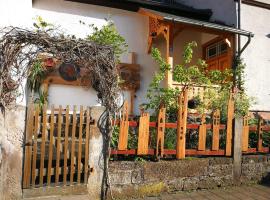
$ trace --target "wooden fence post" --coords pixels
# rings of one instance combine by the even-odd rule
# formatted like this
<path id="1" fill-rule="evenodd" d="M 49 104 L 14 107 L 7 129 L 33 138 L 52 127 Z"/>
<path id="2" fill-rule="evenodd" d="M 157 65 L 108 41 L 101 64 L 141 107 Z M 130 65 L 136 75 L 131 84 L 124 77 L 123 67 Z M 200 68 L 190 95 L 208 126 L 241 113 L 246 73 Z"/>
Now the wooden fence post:
<path id="1" fill-rule="evenodd" d="M 157 135 L 156 152 L 156 156 L 160 155 L 159 154 L 159 146 L 160 148 L 160 153 L 161 157 L 163 157 L 164 149 L 164 141 L 165 125 L 166 113 L 166 109 L 163 107 L 161 107 L 159 111 L 158 117 L 157 128 Z"/>
<path id="2" fill-rule="evenodd" d="M 188 90 L 186 89 L 179 95 L 178 102 L 178 106 L 179 106 L 178 110 L 177 129 L 177 134 L 176 153 L 176 158 L 179 159 L 185 158 L 186 136 L 187 117 L 187 113 L 188 95 Z"/>
<path id="3" fill-rule="evenodd" d="M 241 117 L 236 117 L 234 121 L 235 123 L 234 132 L 234 136 L 233 155 L 233 176 L 234 184 L 238 184 L 237 185 L 241 184 L 241 179 L 240 181 L 241 176 L 241 172 L 242 156 L 242 141 L 243 123 L 243 118 Z"/>
<path id="4" fill-rule="evenodd" d="M 232 152 L 232 132 L 233 126 L 234 110 L 234 106 L 233 93 L 230 93 L 230 95 L 228 103 L 227 120 L 227 125 L 226 129 L 227 127 L 226 140 L 226 148 L 225 152 L 226 156 L 231 156 Z"/>
<path id="5" fill-rule="evenodd" d="M 246 152 L 247 150 L 248 152 L 249 142 L 249 131 L 248 118 L 249 120 L 248 116 L 244 116 L 243 119 L 243 124 L 242 139 L 242 151 Z"/>
<path id="6" fill-rule="evenodd" d="M 258 124 L 258 140 L 257 149 L 260 153 L 263 149 L 263 140 L 262 136 L 263 132 L 262 128 L 263 124 L 263 118 L 260 116 Z"/>
<path id="7" fill-rule="evenodd" d="M 138 145 L 137 154 L 140 155 L 147 155 L 148 153 L 149 134 L 149 124 L 150 118 L 149 113 L 142 113 L 139 122 L 139 128 Z"/>
<path id="8" fill-rule="evenodd" d="M 120 122 L 119 141 L 118 139 L 118 150 L 126 150 L 127 148 L 128 142 L 128 138 L 129 122 L 129 118 L 128 120 L 129 112 L 128 103 L 129 102 L 125 101 L 123 107 L 122 116 L 122 120 Z"/>
<path id="9" fill-rule="evenodd" d="M 262 128 L 263 124 L 263 118 L 261 117 L 259 118 L 258 129 L 258 144 L 257 149 L 260 153 L 263 149 L 262 143 L 263 141 L 262 138 L 263 140 L 262 136 L 263 132 Z"/>
<path id="10" fill-rule="evenodd" d="M 206 142 L 206 118 L 205 120 L 206 116 L 205 114 L 202 114 L 201 121 L 201 125 L 199 127 L 199 135 L 198 150 L 203 151 L 205 150 Z"/>
<path id="11" fill-rule="evenodd" d="M 212 143 L 212 150 L 216 151 L 219 150 L 219 137 L 220 121 L 220 110 L 215 110 L 215 112 L 213 114 L 213 128 Z"/>

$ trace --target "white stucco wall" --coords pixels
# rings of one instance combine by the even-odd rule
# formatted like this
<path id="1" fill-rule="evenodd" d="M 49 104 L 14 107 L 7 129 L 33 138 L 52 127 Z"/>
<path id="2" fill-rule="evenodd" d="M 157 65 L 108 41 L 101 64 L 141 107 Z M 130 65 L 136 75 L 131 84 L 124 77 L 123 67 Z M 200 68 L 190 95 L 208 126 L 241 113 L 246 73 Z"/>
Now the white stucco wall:
<path id="1" fill-rule="evenodd" d="M 151 80 L 150 78 L 156 69 L 156 66 L 150 55 L 147 54 L 148 18 L 139 14 L 127 11 L 104 7 L 73 2 L 69 2 L 62 0 L 49 1 L 41 0 L 36 0 L 33 4 L 33 9 L 32 16 L 41 16 L 46 20 L 55 24 L 61 25 L 62 29 L 71 34 L 74 34 L 81 37 L 84 37 L 91 32 L 87 26 L 82 26 L 79 21 L 83 21 L 87 24 L 94 24 L 99 27 L 105 24 L 105 18 L 111 17 L 120 33 L 126 40 L 129 47 L 129 51 L 136 53 L 136 63 L 141 65 L 141 88 L 137 91 L 135 101 L 135 108 L 138 112 L 139 104 L 145 102 L 145 94 L 148 86 Z M 77 104 L 85 104 L 96 105 L 97 99 L 93 99 L 95 92 L 93 91 L 88 94 L 85 90 L 72 88 L 67 89 L 67 86 L 54 86 L 49 88 L 49 101 L 54 104 L 58 104 L 62 101 L 62 104 L 69 104 L 73 102 Z M 78 97 L 81 96 L 84 98 L 64 98 L 58 99 L 62 92 L 67 97 L 73 95 Z M 127 56 L 123 55 L 121 59 L 124 62 L 128 61 Z"/>
<path id="2" fill-rule="evenodd" d="M 270 55 L 269 51 L 270 47 L 270 24 L 267 19 L 270 19 L 270 10 L 262 8 L 242 4 L 241 19 L 241 28 L 252 32 L 256 35 L 252 38 L 251 42 L 247 48 L 244 52 L 242 56 L 246 65 L 246 87 L 248 90 L 248 94 L 256 98 L 257 104 L 252 107 L 252 109 L 257 110 L 263 110 L 270 111 L 270 81 L 269 77 L 270 71 Z M 246 40 L 243 36 L 241 42 L 243 46 Z"/>

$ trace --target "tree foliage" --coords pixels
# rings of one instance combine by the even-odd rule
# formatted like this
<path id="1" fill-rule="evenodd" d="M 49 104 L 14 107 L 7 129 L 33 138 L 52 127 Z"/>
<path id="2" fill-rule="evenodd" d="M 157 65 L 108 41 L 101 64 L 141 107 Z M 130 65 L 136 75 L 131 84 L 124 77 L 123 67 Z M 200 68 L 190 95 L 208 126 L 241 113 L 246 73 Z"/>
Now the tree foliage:
<path id="1" fill-rule="evenodd" d="M 112 47 L 114 51 L 114 54 L 116 58 L 116 61 L 119 61 L 120 55 L 126 52 L 128 46 L 124 38 L 119 33 L 113 21 L 109 19 L 106 19 L 106 24 L 101 27 L 103 28 L 99 29 L 93 24 L 89 25 L 93 32 L 89 35 L 86 37 L 91 41 L 93 41 L 101 45 L 108 45 Z"/>
<path id="2" fill-rule="evenodd" d="M 164 104 L 167 108 L 168 112 L 175 112 L 177 108 L 177 97 L 183 90 L 195 87 L 203 87 L 204 89 L 203 100 L 198 95 L 194 99 L 198 102 L 197 111 L 202 112 L 220 109 L 225 114 L 230 93 L 233 87 L 233 73 L 231 69 L 227 69 L 223 71 L 215 70 L 208 70 L 205 61 L 200 59 L 193 63 L 193 49 L 197 46 L 196 42 L 191 42 L 185 46 L 182 57 L 182 62 L 174 66 L 170 66 L 162 57 L 160 51 L 156 48 L 152 48 L 152 56 L 159 66 L 158 72 L 155 73 L 147 91 L 147 97 L 149 101 L 144 105 L 146 109 L 153 109 L 157 111 L 159 108 L 160 104 Z M 244 90 L 241 90 L 234 95 L 237 115 L 246 115 L 253 99 L 247 96 Z M 166 72 L 171 69 L 173 80 L 183 86 L 180 88 L 171 88 L 173 87 L 166 88 L 161 84 L 164 83 Z M 239 70 L 237 73 L 238 81 L 243 81 L 243 69 Z M 242 85 L 244 83 L 238 83 Z"/>

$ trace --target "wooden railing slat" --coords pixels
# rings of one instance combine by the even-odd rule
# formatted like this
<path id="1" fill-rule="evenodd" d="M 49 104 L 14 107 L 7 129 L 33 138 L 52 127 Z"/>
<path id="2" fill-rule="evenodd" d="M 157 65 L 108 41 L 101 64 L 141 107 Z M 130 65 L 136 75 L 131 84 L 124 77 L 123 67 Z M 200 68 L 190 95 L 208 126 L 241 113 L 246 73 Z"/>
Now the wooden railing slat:
<path id="1" fill-rule="evenodd" d="M 80 106 L 80 117 L 79 132 L 79 139 L 78 154 L 78 167 L 77 172 L 78 170 L 77 178 L 77 182 L 80 183 L 81 181 L 81 165 L 82 149 L 82 136 L 83 120 L 83 106 Z"/>
<path id="2" fill-rule="evenodd" d="M 219 137 L 220 133 L 219 135 L 220 127 L 220 110 L 216 110 L 213 114 L 213 129 L 212 144 L 212 150 L 216 151 L 219 150 Z"/>
<path id="3" fill-rule="evenodd" d="M 56 186 L 59 182 L 59 174 L 60 158 L 60 153 L 61 137 L 62 121 L 62 107 L 60 104 L 58 114 L 58 120 L 57 141 L 57 147 L 56 164 L 56 173 L 55 180 Z"/>
<path id="4" fill-rule="evenodd" d="M 51 181 L 51 170 L 52 166 L 53 152 L 53 147 L 54 131 L 54 107 L 52 104 L 51 108 L 51 112 L 50 117 L 51 118 L 50 125 L 50 132 L 49 147 L 49 151 L 48 166 L 47 183 L 47 185 L 50 185 Z"/>
<path id="5" fill-rule="evenodd" d="M 85 158 L 84 175 L 84 183 L 87 183 L 88 179 L 87 181 L 88 175 L 88 169 L 89 153 L 89 139 L 90 123 L 90 109 L 88 106 L 86 114 L 86 129 L 85 146 Z"/>
<path id="6" fill-rule="evenodd" d="M 129 110 L 127 101 L 125 101 L 123 107 L 122 117 L 123 117 L 121 121 L 120 122 L 119 141 L 118 139 L 118 150 L 125 150 L 127 149 L 128 141 L 128 134 L 129 124 L 128 117 L 129 115 L 128 108 Z"/>
<path id="7" fill-rule="evenodd" d="M 177 127 L 177 132 L 176 151 L 176 157 L 177 159 L 181 159 L 185 158 L 186 137 L 187 121 L 187 113 L 188 95 L 188 91 L 186 88 L 180 95 L 178 99 L 178 104 L 179 108 L 178 108 Z"/>
<path id="8" fill-rule="evenodd" d="M 31 175 L 30 177 L 31 171 L 31 166 L 32 148 L 32 143 L 33 125 L 33 106 L 31 103 L 28 107 L 27 116 L 27 123 L 26 127 L 27 133 L 26 131 L 25 148 L 25 153 L 24 168 L 23 187 L 24 188 L 29 188 L 31 179 L 30 181 Z"/>
<path id="9" fill-rule="evenodd" d="M 206 146 L 206 118 L 205 120 L 206 116 L 207 115 L 203 114 L 201 120 L 201 124 L 199 128 L 199 135 L 198 150 L 200 151 L 204 151 Z"/>
<path id="10" fill-rule="evenodd" d="M 137 154 L 140 155 L 147 155 L 148 153 L 149 135 L 149 122 L 150 118 L 149 113 L 142 113 L 141 117 L 140 118 L 139 128 L 138 143 L 138 147 Z"/>
<path id="11" fill-rule="evenodd" d="M 69 125 L 69 106 L 66 106 L 66 111 L 65 118 L 66 116 L 65 127 L 65 133 L 64 148 L 64 167 L 63 180 L 63 184 L 66 185 L 67 181 L 67 161 L 68 145 L 68 141 Z"/>
<path id="12" fill-rule="evenodd" d="M 158 118 L 157 135 L 156 152 L 156 156 L 158 156 L 159 154 L 159 150 L 160 148 L 160 156 L 163 157 L 164 151 L 164 137 L 165 131 L 166 115 L 166 110 L 163 106 L 159 111 Z"/>
<path id="13" fill-rule="evenodd" d="M 42 136 L 41 149 L 40 162 L 40 166 L 39 183 L 40 187 L 43 186 L 43 179 L 44 175 L 43 177 L 44 164 L 45 148 L 46 133 L 47 127 L 47 105 L 44 105 L 43 108 L 43 115 L 42 119 L 43 117 L 42 126 Z"/>
<path id="14" fill-rule="evenodd" d="M 263 136 L 262 138 L 263 134 L 263 128 L 262 130 L 263 123 L 263 118 L 261 117 L 259 118 L 258 127 L 258 132 L 257 130 L 258 134 L 258 140 L 257 149 L 260 153 L 262 151 L 263 147 Z"/>
<path id="15" fill-rule="evenodd" d="M 73 108 L 73 113 L 72 128 L 72 137 L 71 152 L 71 167 L 70 178 L 70 182 L 71 186 L 73 184 L 74 170 L 75 165 L 74 161 L 75 153 L 75 141 L 76 125 L 77 125 L 76 112 L 77 109 L 76 104 Z"/>
<path id="16" fill-rule="evenodd" d="M 244 152 L 248 151 L 249 143 L 249 129 L 248 120 L 248 116 L 244 116 L 243 119 L 243 124 L 242 139 L 242 151 Z"/>
<path id="17" fill-rule="evenodd" d="M 37 106 L 35 110 L 35 121 L 33 139 L 33 152 L 32 169 L 32 187 L 35 187 L 36 171 L 36 166 L 37 150 L 37 137 L 39 121 L 39 115 L 40 109 L 39 111 L 39 106 Z"/>
<path id="18" fill-rule="evenodd" d="M 226 148 L 225 153 L 226 151 L 226 156 L 231 156 L 232 152 L 232 134 L 234 113 L 234 106 L 233 95 L 231 92 L 230 97 L 228 103 L 227 120 L 227 125 L 226 129 L 227 127 L 226 138 Z"/>

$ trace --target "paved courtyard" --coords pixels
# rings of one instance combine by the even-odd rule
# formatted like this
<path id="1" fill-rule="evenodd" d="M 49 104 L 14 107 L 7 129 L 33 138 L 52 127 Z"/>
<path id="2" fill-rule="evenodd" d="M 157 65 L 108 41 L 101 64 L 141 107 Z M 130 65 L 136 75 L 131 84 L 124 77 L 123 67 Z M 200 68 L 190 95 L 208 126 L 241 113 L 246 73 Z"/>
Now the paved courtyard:
<path id="1" fill-rule="evenodd" d="M 250 186 L 232 187 L 224 189 L 223 188 L 212 190 L 206 190 L 187 192 L 181 192 L 170 194 L 164 194 L 158 197 L 148 197 L 136 199 L 132 199 L 135 200 L 190 200 L 270 200 L 270 184 L 269 186 L 257 185 L 254 185 Z M 27 198 L 27 200 L 37 199 L 40 200 L 91 200 L 91 197 L 86 195 L 75 195 L 71 196 L 67 196 L 59 197 L 54 196 L 38 198 Z"/>

